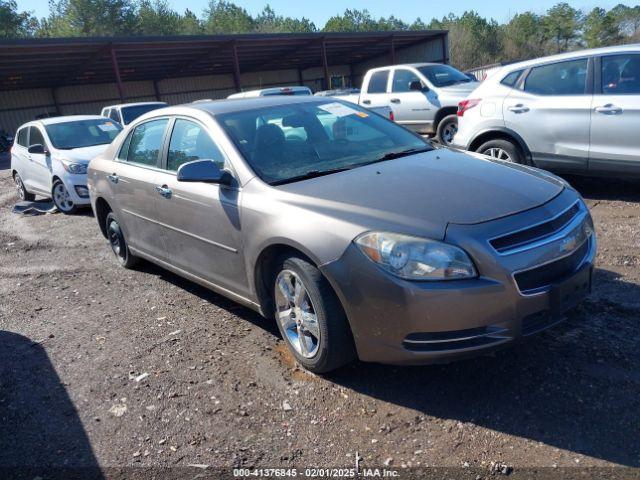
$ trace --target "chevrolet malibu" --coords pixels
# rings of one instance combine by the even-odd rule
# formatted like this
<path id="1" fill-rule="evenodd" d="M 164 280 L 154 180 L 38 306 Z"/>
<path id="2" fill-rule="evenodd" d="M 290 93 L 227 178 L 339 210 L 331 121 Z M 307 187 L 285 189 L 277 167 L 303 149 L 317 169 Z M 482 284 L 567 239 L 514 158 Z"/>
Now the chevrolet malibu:
<path id="1" fill-rule="evenodd" d="M 544 171 L 478 155 L 437 148 L 410 131 L 360 107 L 331 98 L 313 97 L 270 97 L 198 103 L 153 111 L 138 119 L 115 139 L 109 148 L 90 163 L 88 181 L 91 201 L 99 226 L 121 265 L 131 267 L 141 257 L 231 298 L 275 320 L 284 340 L 300 364 L 314 372 L 329 372 L 355 359 L 397 364 L 420 364 L 450 361 L 505 345 L 554 325 L 590 291 L 596 242 L 590 215 L 579 194 L 564 181 Z"/>

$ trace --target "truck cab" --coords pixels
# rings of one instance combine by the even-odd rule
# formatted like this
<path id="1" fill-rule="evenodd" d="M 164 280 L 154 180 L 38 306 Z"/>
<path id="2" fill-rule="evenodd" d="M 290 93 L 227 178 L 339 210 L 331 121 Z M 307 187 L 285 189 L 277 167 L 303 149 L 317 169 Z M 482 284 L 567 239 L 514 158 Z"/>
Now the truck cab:
<path id="1" fill-rule="evenodd" d="M 446 64 L 428 63 L 417 63 L 380 67 L 369 70 L 364 77 L 358 103 L 366 108 L 388 106 L 393 110 L 396 122 L 418 133 L 435 135 L 442 144 L 449 144 L 457 131 L 457 104 L 479 85 L 465 74 Z"/>

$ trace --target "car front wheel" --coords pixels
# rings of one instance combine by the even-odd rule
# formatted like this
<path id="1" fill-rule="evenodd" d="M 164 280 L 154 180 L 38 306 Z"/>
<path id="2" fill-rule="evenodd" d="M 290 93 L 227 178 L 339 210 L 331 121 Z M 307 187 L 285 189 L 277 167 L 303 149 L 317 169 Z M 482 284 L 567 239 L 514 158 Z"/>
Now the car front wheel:
<path id="1" fill-rule="evenodd" d="M 55 205 L 63 214 L 72 214 L 77 211 L 77 207 L 71 198 L 67 189 L 63 182 L 60 180 L 56 180 L 53 185 L 52 190 L 52 198 Z"/>
<path id="2" fill-rule="evenodd" d="M 274 294 L 275 317 L 281 334 L 299 364 L 313 373 L 326 373 L 345 365 L 355 359 L 356 355 L 347 319 L 338 298 L 328 282 L 317 268 L 306 260 L 298 257 L 281 258 L 273 284 Z"/>
<path id="3" fill-rule="evenodd" d="M 490 157 L 507 162 L 522 164 L 526 164 L 526 160 L 519 147 L 514 143 L 508 140 L 500 139 L 496 139 L 485 142 L 475 151 L 481 153 Z"/>

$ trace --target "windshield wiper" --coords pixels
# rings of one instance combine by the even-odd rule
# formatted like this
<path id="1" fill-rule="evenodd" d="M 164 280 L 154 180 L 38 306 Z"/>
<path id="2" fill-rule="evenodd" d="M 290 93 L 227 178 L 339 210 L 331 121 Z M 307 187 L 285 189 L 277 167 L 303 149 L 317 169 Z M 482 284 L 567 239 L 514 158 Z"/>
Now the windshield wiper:
<path id="1" fill-rule="evenodd" d="M 424 152 L 432 151 L 434 149 L 431 147 L 423 147 L 421 148 L 414 148 L 398 151 L 389 152 L 377 159 L 367 163 L 370 164 L 394 159 L 411 155 Z"/>
<path id="2" fill-rule="evenodd" d="M 344 171 L 349 170 L 354 167 L 342 167 L 340 168 L 324 170 L 310 170 L 304 174 L 284 179 L 274 181 L 269 184 L 275 186 L 298 181 L 315 178 L 335 173 L 343 172 Z"/>

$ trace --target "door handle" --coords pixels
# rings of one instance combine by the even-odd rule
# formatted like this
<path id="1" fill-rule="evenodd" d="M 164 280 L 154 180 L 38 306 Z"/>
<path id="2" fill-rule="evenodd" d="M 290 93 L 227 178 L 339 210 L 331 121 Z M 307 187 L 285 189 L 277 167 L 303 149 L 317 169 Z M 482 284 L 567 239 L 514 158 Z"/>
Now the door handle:
<path id="1" fill-rule="evenodd" d="M 507 107 L 507 111 L 508 110 L 514 113 L 525 113 L 529 111 L 529 108 L 522 104 L 518 104 L 511 106 Z"/>
<path id="2" fill-rule="evenodd" d="M 119 179 L 119 176 L 114 173 L 115 174 L 108 175 L 107 177 L 109 180 L 110 181 L 115 184 L 118 183 Z"/>
<path id="3" fill-rule="evenodd" d="M 371 101 L 369 100 L 363 100 L 362 102 L 363 104 L 367 104 L 367 105 L 371 104 Z"/>
<path id="4" fill-rule="evenodd" d="M 598 113 L 609 115 L 617 115 L 623 113 L 623 109 L 612 104 L 605 104 L 607 105 L 595 107 L 595 111 Z"/>
<path id="5" fill-rule="evenodd" d="M 158 193 L 162 196 L 166 198 L 170 198 L 172 194 L 172 190 L 166 185 L 161 185 L 163 186 L 156 186 L 155 188 Z"/>
<path id="6" fill-rule="evenodd" d="M 397 104 L 401 103 L 400 99 L 398 98 L 394 98 L 390 99 L 390 102 L 393 103 Z"/>

